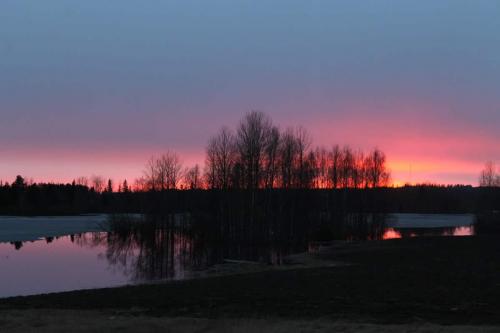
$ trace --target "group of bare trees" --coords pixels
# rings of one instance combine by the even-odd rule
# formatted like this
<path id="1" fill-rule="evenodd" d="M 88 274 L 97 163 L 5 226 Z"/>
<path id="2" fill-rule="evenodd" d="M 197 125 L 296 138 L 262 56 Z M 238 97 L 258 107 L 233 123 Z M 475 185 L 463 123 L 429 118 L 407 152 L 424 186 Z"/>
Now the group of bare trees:
<path id="1" fill-rule="evenodd" d="M 144 177 L 136 181 L 136 190 L 143 190 L 162 191 L 182 188 L 187 189 L 200 189 L 203 185 L 200 168 L 196 165 L 190 168 L 184 168 L 180 158 L 178 154 L 168 150 L 167 152 L 158 157 L 151 157 L 147 163 L 146 168 L 144 171 Z"/>
<path id="2" fill-rule="evenodd" d="M 240 123 L 235 132 L 225 126 L 214 136 L 210 139 L 206 152 L 206 161 L 205 178 L 207 187 L 217 189 L 240 188 L 247 189 L 270 188 L 362 188 L 387 186 L 390 176 L 386 166 L 386 159 L 384 153 L 377 149 L 366 155 L 358 151 L 354 151 L 349 147 L 334 146 L 330 150 L 320 147 L 311 149 L 312 139 L 304 127 L 289 128 L 282 132 L 278 127 L 274 125 L 269 117 L 260 112 L 251 112 L 246 115 Z"/>
<path id="3" fill-rule="evenodd" d="M 290 189 L 327 188 L 371 188 L 387 186 L 391 174 L 387 171 L 385 154 L 376 148 L 367 155 L 360 151 L 355 151 L 347 146 L 342 148 L 337 145 L 328 150 L 322 147 L 312 149 L 312 138 L 303 127 L 289 128 L 283 131 L 273 124 L 270 118 L 263 113 L 254 111 L 245 115 L 235 131 L 227 127 L 222 127 L 218 133 L 210 138 L 206 150 L 205 168 L 203 174 L 198 165 L 191 168 L 184 168 L 177 153 L 169 151 L 158 157 L 153 157 L 148 161 L 144 174 L 137 187 L 147 190 L 160 191 L 180 188 L 189 189 L 266 189 L 277 188 Z"/>
<path id="4" fill-rule="evenodd" d="M 181 179 L 182 164 L 181 164 L 179 156 L 173 152 L 169 151 L 158 157 L 151 157 L 147 164 L 145 172 L 145 177 L 148 188 L 154 191 L 160 191 L 173 189 L 177 188 Z"/>

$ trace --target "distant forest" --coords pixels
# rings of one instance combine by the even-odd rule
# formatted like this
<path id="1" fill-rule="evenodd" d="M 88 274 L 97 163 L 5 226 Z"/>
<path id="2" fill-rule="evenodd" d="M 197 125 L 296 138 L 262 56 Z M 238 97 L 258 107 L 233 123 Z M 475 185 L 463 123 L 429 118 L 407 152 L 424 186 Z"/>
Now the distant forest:
<path id="1" fill-rule="evenodd" d="M 242 201 L 249 201 L 253 210 L 280 198 L 281 202 L 286 202 L 290 196 L 316 206 L 318 202 L 346 210 L 380 213 L 407 212 L 473 212 L 484 210 L 499 210 L 500 180 L 492 163 L 487 164 L 480 177 L 480 184 L 484 187 L 425 185 L 396 187 L 389 187 L 391 177 L 386 165 L 386 155 L 378 149 L 365 152 L 335 145 L 328 149 L 323 147 L 313 147 L 311 137 L 303 127 L 280 130 L 266 114 L 259 112 L 249 112 L 241 121 L 235 130 L 224 126 L 208 141 L 204 166 L 184 167 L 178 154 L 171 150 L 147 161 L 143 175 L 130 185 L 126 180 L 118 184 L 99 176 L 77 178 L 70 184 L 39 184 L 19 176 L 11 183 L 0 183 L 0 214 L 59 214 L 148 212 L 153 210 L 186 211 L 212 203 L 228 193 Z"/>

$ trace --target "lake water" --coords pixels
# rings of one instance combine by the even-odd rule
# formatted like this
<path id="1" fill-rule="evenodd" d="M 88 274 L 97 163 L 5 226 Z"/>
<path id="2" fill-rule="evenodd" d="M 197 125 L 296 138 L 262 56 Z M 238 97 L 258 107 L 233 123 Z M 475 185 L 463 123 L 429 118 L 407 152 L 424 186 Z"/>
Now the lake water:
<path id="1" fill-rule="evenodd" d="M 471 214 L 390 214 L 387 219 L 385 231 L 382 238 L 387 239 L 413 237 L 432 236 L 470 236 L 474 235 L 474 228 L 475 216 Z"/>
<path id="2" fill-rule="evenodd" d="M 272 263 L 280 263 L 287 254 L 305 250 L 299 247 L 260 245 L 246 246 L 235 244 L 211 245 L 197 235 L 177 229 L 165 228 L 160 230 L 119 234 L 101 231 L 106 220 L 104 215 L 77 217 L 45 217 L 35 218 L 13 217 L 0 217 L 0 297 L 35 294 L 93 288 L 98 288 L 165 280 L 185 279 L 202 275 L 207 269 L 228 259 L 257 261 Z M 462 236 L 474 234 L 474 217 L 470 215 L 443 215 L 393 214 L 388 217 L 381 239 L 424 236 Z"/>

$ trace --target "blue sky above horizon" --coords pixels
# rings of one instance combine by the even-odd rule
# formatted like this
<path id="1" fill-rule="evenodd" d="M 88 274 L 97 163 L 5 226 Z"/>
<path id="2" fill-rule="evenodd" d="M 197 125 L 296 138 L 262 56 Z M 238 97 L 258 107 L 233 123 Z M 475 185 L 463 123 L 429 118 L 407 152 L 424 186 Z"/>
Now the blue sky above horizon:
<path id="1" fill-rule="evenodd" d="M 370 149 L 377 146 L 387 152 L 395 180 L 475 184 L 481 167 L 486 160 L 500 161 L 500 2 L 492 0 L 466 1 L 454 0 L 424 1 L 371 0 L 365 1 L 147 1 L 27 1 L 5 0 L 0 3 L 0 179 L 9 180 L 19 173 L 35 179 L 66 181 L 81 175 L 102 174 L 116 179 L 138 177 L 148 156 L 172 148 L 184 156 L 186 164 L 201 163 L 207 138 L 223 125 L 235 125 L 248 110 L 262 110 L 282 126 L 305 125 L 318 145 L 349 144 L 355 148 Z"/>

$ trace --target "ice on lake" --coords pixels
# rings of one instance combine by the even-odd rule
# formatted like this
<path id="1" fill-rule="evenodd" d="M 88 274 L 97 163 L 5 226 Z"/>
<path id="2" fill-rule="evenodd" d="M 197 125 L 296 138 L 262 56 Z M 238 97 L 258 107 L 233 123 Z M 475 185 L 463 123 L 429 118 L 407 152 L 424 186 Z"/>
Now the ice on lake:
<path id="1" fill-rule="evenodd" d="M 30 217 L 8 216 L 0 216 L 0 242 L 34 241 L 46 237 L 55 237 L 74 234 L 97 231 L 102 231 L 107 219 L 107 215 L 102 214 L 100 215 L 59 216 L 44 216 Z"/>
<path id="2" fill-rule="evenodd" d="M 474 224 L 476 218 L 471 214 L 390 214 L 387 223 L 387 227 L 398 228 L 438 228 L 453 227 L 470 226 Z"/>

